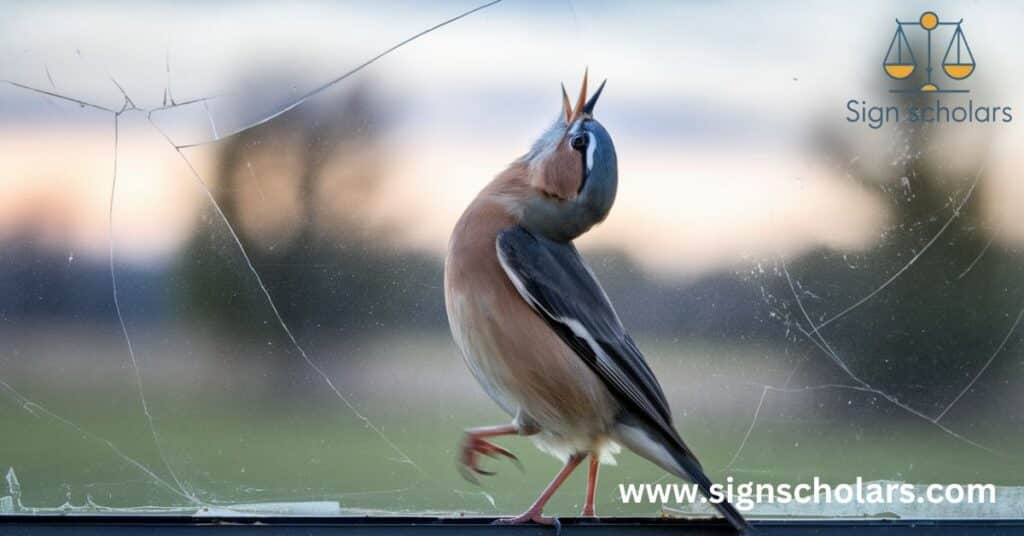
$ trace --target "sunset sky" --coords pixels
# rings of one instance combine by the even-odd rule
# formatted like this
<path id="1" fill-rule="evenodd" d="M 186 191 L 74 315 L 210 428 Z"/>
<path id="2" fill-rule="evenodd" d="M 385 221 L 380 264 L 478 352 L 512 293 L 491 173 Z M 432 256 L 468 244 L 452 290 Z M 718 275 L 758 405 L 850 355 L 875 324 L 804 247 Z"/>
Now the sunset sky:
<path id="1" fill-rule="evenodd" d="M 798 254 L 819 246 L 855 251 L 873 245 L 887 221 L 887 195 L 849 180 L 850 162 L 828 161 L 811 142 L 824 129 L 851 139 L 866 163 L 892 184 L 899 183 L 900 138 L 892 128 L 877 130 L 845 123 L 845 102 L 852 98 L 884 103 L 880 63 L 892 31 L 892 17 L 911 18 L 925 8 L 965 18 L 965 30 L 981 66 L 970 80 L 978 104 L 1016 105 L 1023 68 L 1001 46 L 1020 38 L 1005 14 L 1019 9 L 1007 3 L 974 9 L 949 3 L 909 3 L 892 13 L 807 2 L 754 14 L 746 4 L 675 4 L 628 6 L 602 2 L 521 2 L 506 0 L 414 42 L 312 99 L 311 104 L 355 82 L 366 82 L 395 108 L 396 124 L 386 132 L 385 180 L 365 225 L 388 243 L 442 253 L 452 224 L 478 189 L 525 149 L 558 113 L 560 82 L 575 93 L 584 67 L 609 82 L 597 114 L 616 140 L 620 165 L 620 193 L 608 223 L 582 240 L 585 246 L 620 246 L 646 266 L 660 272 L 687 275 L 740 266 L 752 259 Z M 472 2 L 365 4 L 305 4 L 289 8 L 231 3 L 212 7 L 197 3 L 174 5 L 153 2 L 127 9 L 115 3 L 78 13 L 74 5 L 15 5 L 0 24 L 1 78 L 120 110 L 123 99 L 114 79 L 140 109 L 163 105 L 165 91 L 178 102 L 211 95 L 219 98 L 152 115 L 178 144 L 203 143 L 264 117 L 402 39 L 476 5 Z M 0 237 L 29 231 L 70 256 L 104 256 L 108 247 L 108 206 L 113 167 L 113 116 L 0 83 Z M 119 119 L 118 192 L 114 222 L 119 255 L 128 262 L 148 262 L 173 254 L 199 222 L 196 215 L 207 201 L 179 157 L 140 112 L 127 112 Z M 1009 124 L 941 128 L 935 146 L 968 152 L 987 146 L 988 205 L 1011 215 L 1024 201 L 1024 190 L 1018 184 L 1020 126 Z M 214 142 L 184 151 L 211 185 L 218 181 L 211 167 L 218 145 Z M 966 184 L 975 176 L 974 159 L 949 159 Z M 822 39 L 811 43 L 786 28 L 820 27 Z M 1009 222 L 1001 241 L 1024 237 L 1024 224 Z M 35 27 L 32 34 L 1 29 Z"/>

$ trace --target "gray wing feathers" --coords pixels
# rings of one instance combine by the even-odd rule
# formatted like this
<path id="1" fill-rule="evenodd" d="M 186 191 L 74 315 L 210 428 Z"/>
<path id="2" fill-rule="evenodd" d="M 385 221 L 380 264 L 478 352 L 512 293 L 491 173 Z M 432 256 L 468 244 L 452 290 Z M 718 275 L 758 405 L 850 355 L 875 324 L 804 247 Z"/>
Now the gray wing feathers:
<path id="1" fill-rule="evenodd" d="M 556 242 L 535 236 L 518 225 L 500 233 L 497 238 L 497 251 L 501 265 L 521 296 L 602 379 L 621 401 L 676 438 L 670 410 L 660 385 L 631 338 L 625 331 L 607 296 L 572 244 Z"/>
<path id="2" fill-rule="evenodd" d="M 673 428 L 670 410 L 660 386 L 633 340 L 625 331 L 605 293 L 572 244 L 555 242 L 533 235 L 518 225 L 499 233 L 496 243 L 499 261 L 520 295 L 603 381 L 629 413 L 620 417 L 622 426 L 640 431 L 641 435 L 633 438 L 639 446 L 661 445 L 652 449 L 664 451 L 671 459 L 656 456 L 666 469 L 693 480 L 710 499 L 710 482 L 697 459 Z M 741 514 L 728 502 L 713 505 L 739 530 L 743 532 L 750 528 Z"/>

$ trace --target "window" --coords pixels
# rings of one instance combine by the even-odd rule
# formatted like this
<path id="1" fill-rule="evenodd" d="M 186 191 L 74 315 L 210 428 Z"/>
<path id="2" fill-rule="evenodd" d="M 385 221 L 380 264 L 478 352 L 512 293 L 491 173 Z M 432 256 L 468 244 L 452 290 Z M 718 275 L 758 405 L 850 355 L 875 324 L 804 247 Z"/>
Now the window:
<path id="1" fill-rule="evenodd" d="M 560 466 L 522 437 L 496 441 L 519 455 L 524 473 L 502 459 L 482 462 L 498 474 L 471 485 L 456 470 L 456 446 L 464 428 L 510 421 L 470 376 L 449 333 L 444 305 L 443 260 L 450 230 L 476 192 L 529 147 L 560 112 L 559 82 L 573 95 L 585 66 L 608 84 L 597 116 L 615 139 L 619 169 L 618 199 L 607 220 L 577 242 L 663 386 L 680 432 L 716 483 L 904 483 L 920 494 L 931 484 L 994 486 L 995 504 L 942 501 L 831 504 L 758 501 L 748 515 L 785 517 L 1020 518 L 1024 384 L 1024 233 L 1013 94 L 1015 20 L 999 6 L 947 6 L 937 19 L 963 20 L 955 31 L 982 60 L 974 77 L 941 82 L 971 93 L 896 93 L 880 64 L 894 19 L 917 20 L 906 6 L 658 4 L 459 2 L 175 4 L 8 5 L 0 25 L 0 467 L 0 514 L 97 514 L 363 516 L 501 516 L 521 512 Z M 708 507 L 670 500 L 623 501 L 621 486 L 679 482 L 635 454 L 624 453 L 602 472 L 596 507 L 604 517 L 708 514 Z M 583 500 L 583 470 L 551 502 L 551 514 L 576 515 Z M 906 27 L 900 40 L 924 61 L 925 34 Z M 970 107 L 971 121 L 941 120 L 942 108 Z M 907 108 L 935 109 L 937 121 L 910 121 Z M 955 30 L 939 25 L 931 37 L 944 46 Z"/>

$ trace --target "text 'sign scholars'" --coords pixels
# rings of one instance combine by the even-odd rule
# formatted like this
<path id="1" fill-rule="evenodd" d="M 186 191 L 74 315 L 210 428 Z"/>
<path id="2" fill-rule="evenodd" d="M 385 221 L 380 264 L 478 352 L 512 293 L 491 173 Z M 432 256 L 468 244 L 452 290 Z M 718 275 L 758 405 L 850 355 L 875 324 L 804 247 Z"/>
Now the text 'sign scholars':
<path id="1" fill-rule="evenodd" d="M 878 129 L 888 124 L 896 124 L 901 122 L 920 123 L 1009 123 L 1013 121 L 1012 106 L 977 106 L 972 99 L 962 105 L 947 105 L 937 98 L 933 104 L 922 106 L 917 104 L 900 107 L 895 105 L 883 106 L 873 106 L 862 100 L 852 99 L 846 102 L 846 120 L 850 123 L 862 123 L 873 129 Z"/>

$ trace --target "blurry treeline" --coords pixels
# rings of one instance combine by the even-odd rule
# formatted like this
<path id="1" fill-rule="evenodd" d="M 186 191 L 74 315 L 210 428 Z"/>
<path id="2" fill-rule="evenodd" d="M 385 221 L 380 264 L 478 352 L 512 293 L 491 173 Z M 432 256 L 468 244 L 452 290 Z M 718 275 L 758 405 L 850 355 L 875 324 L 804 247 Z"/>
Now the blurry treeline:
<path id="1" fill-rule="evenodd" d="M 867 133 L 894 139 L 866 151 L 859 142 L 866 131 L 829 116 L 807 130 L 816 142 L 811 158 L 823 158 L 849 173 L 847 179 L 878 195 L 890 212 L 889 225 L 869 251 L 857 254 L 818 249 L 786 262 L 794 290 L 781 272 L 729 268 L 691 280 L 653 278 L 618 249 L 584 252 L 632 332 L 681 345 L 696 339 L 779 348 L 795 356 L 809 356 L 797 371 L 812 382 L 829 373 L 851 384 L 822 351 L 793 329 L 794 322 L 810 329 L 793 291 L 816 326 L 867 296 L 863 303 L 820 330 L 832 350 L 864 380 L 933 416 L 960 391 L 999 346 L 1024 302 L 1021 254 L 991 241 L 998 228 L 981 207 L 987 182 L 983 173 L 969 201 L 941 234 L 975 178 L 955 169 L 983 169 L 984 156 L 977 147 L 963 146 L 955 156 L 940 151 L 934 124 L 906 124 Z M 386 204 L 381 187 L 394 157 L 387 135 L 408 111 L 384 101 L 365 78 L 318 97 L 278 118 L 222 141 L 211 180 L 214 196 L 284 319 L 301 340 L 349 341 L 406 331 L 446 333 L 440 256 L 403 249 L 389 239 L 395 230 L 370 219 L 371 207 Z M 118 264 L 122 305 L 130 326 L 186 318 L 214 334 L 249 343 L 260 339 L 253 334 L 281 331 L 251 270 L 213 206 L 205 208 L 188 244 L 172 266 L 144 267 Z M 104 263 L 69 262 L 65 254 L 44 249 L 30 232 L 17 234 L 0 249 L 0 316 L 7 320 L 36 317 L 49 321 L 113 320 L 109 267 Z M 979 385 L 1008 378 L 1016 361 L 1004 357 L 1019 349 L 1020 335 L 1014 333 Z M 934 103 L 936 94 L 897 98 L 900 105 Z M 881 99 L 895 82 L 885 79 L 871 93 Z M 322 356 L 326 359 L 345 359 L 348 351 Z M 509 160 L 526 148 L 509 148 Z M 940 94 L 952 106 L 961 99 Z M 949 166 L 952 158 L 968 165 Z"/>
<path id="2" fill-rule="evenodd" d="M 378 329 L 435 327 L 444 305 L 436 300 L 442 272 L 436 259 L 423 254 L 397 249 L 388 240 L 388 229 L 368 222 L 370 205 L 377 201 L 390 154 L 383 142 L 396 114 L 376 97 L 371 82 L 357 82 L 334 94 L 311 101 L 270 122 L 245 131 L 224 141 L 217 158 L 215 198 L 286 322 L 298 335 L 360 336 Z M 184 283 L 181 296 L 194 319 L 223 334 L 244 337 L 265 327 L 254 321 L 254 311 L 269 311 L 269 305 L 217 212 L 208 210 L 181 258 L 180 274 Z"/>

